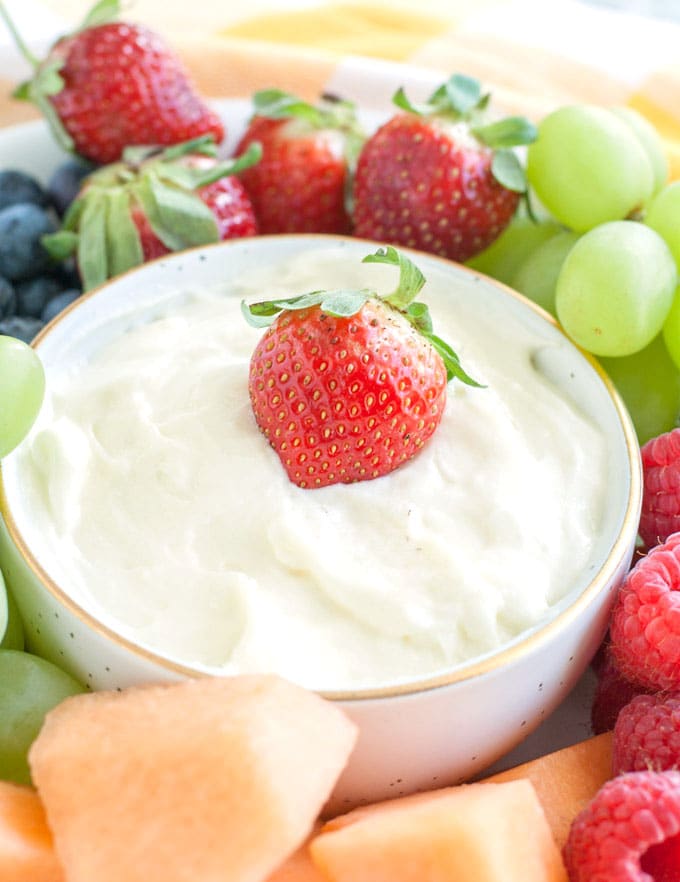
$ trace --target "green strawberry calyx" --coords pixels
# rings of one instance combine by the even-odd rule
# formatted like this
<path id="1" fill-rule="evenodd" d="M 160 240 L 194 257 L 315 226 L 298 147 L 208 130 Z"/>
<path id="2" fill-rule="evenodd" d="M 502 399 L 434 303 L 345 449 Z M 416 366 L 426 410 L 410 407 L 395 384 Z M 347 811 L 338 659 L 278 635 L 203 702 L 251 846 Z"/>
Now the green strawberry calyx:
<path id="1" fill-rule="evenodd" d="M 427 304 L 415 300 L 426 280 L 419 268 L 401 252 L 391 246 L 385 246 L 363 258 L 362 263 L 382 263 L 399 267 L 399 278 L 397 288 L 385 297 L 370 289 L 352 289 L 318 290 L 291 297 L 251 303 L 242 302 L 241 309 L 246 320 L 252 327 L 261 328 L 269 326 L 281 312 L 288 310 L 300 310 L 318 306 L 324 314 L 345 318 L 357 314 L 368 300 L 375 299 L 387 304 L 404 316 L 417 331 L 428 340 L 444 362 L 448 380 L 456 378 L 468 385 L 479 387 L 483 386 L 469 376 L 463 368 L 457 355 L 450 345 L 434 334 L 432 321 Z"/>
<path id="2" fill-rule="evenodd" d="M 4 3 L 0 1 L 0 16 L 4 21 L 19 51 L 33 70 L 33 76 L 16 87 L 12 94 L 14 98 L 31 102 L 41 111 L 58 145 L 67 152 L 74 152 L 74 142 L 61 121 L 51 99 L 62 91 L 66 84 L 61 73 L 65 60 L 58 51 L 58 45 L 64 37 L 56 41 L 46 59 L 40 60 L 33 53 L 19 32 L 7 11 Z M 88 13 L 77 29 L 69 37 L 87 29 L 105 24 L 116 19 L 120 13 L 120 0 L 99 0 Z"/>
<path id="3" fill-rule="evenodd" d="M 329 93 L 324 93 L 317 104 L 307 102 L 292 94 L 276 88 L 270 88 L 255 92 L 252 98 L 254 116 L 285 120 L 297 120 L 310 132 L 325 130 L 336 130 L 344 136 L 344 156 L 351 170 L 355 167 L 357 159 L 366 137 L 357 117 L 356 107 L 354 103 Z"/>
<path id="4" fill-rule="evenodd" d="M 523 166 L 513 148 L 525 146 L 536 140 L 538 132 L 534 124 L 523 116 L 512 116 L 488 122 L 486 118 L 491 96 L 489 92 L 484 92 L 480 82 L 475 78 L 456 73 L 434 91 L 425 103 L 414 103 L 408 99 L 403 88 L 398 89 L 392 99 L 394 104 L 401 109 L 420 116 L 435 117 L 452 122 L 468 122 L 470 131 L 477 139 L 493 151 L 491 170 L 493 176 L 504 188 L 520 193 L 527 193 L 527 182 Z"/>
<path id="5" fill-rule="evenodd" d="M 68 209 L 59 232 L 43 236 L 41 241 L 51 256 L 60 261 L 75 254 L 85 290 L 96 287 L 108 279 L 144 262 L 141 236 L 133 217 L 134 211 L 141 211 L 156 236 L 171 252 L 219 241 L 219 231 L 215 217 L 198 193 L 200 189 L 224 177 L 233 175 L 257 162 L 261 155 L 261 146 L 255 142 L 237 159 L 217 161 L 217 149 L 212 135 L 205 135 L 167 148 L 147 147 L 128 147 L 120 161 L 100 168 L 86 177 L 80 194 Z M 216 160 L 207 165 L 186 163 L 185 158 L 198 156 Z"/>

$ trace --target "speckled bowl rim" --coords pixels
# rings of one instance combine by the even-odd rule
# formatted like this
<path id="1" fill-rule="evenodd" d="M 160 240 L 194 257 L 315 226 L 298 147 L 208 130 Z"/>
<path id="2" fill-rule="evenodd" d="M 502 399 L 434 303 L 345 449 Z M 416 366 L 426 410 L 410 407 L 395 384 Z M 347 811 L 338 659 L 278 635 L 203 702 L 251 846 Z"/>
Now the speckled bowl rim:
<path id="1" fill-rule="evenodd" d="M 549 621 L 493 652 L 445 671 L 384 686 L 346 690 L 314 690 L 323 697 L 335 701 L 361 701 L 411 695 L 477 678 L 511 665 L 549 641 L 585 611 L 610 584 L 625 558 L 631 551 L 637 531 L 642 495 L 642 473 L 638 441 L 628 412 L 612 382 L 594 357 L 577 346 L 568 338 L 555 319 L 536 304 L 506 285 L 478 271 L 426 252 L 404 249 L 408 253 L 441 263 L 445 269 L 453 265 L 471 279 L 480 278 L 519 301 L 554 326 L 585 359 L 599 376 L 612 401 L 623 433 L 629 467 L 629 494 L 619 533 L 610 551 L 597 572 L 576 599 Z M 122 649 L 169 672 L 187 677 L 210 676 L 214 674 L 168 658 L 127 638 L 86 610 L 52 579 L 37 561 L 20 532 L 12 515 L 4 484 L 0 462 L 0 511 L 11 539 L 29 568 L 45 590 L 83 624 Z M 37 350 L 68 314 L 126 275 L 145 271 L 146 267 L 164 262 L 179 262 L 189 255 L 215 249 L 227 249 L 235 243 L 244 243 L 244 239 L 236 239 L 169 254 L 122 274 L 82 295 L 43 328 L 30 345 Z M 314 243 L 366 242 L 372 248 L 380 243 L 355 237 L 320 234 L 286 234 L 274 236 L 262 235 L 257 240 L 291 240 Z"/>

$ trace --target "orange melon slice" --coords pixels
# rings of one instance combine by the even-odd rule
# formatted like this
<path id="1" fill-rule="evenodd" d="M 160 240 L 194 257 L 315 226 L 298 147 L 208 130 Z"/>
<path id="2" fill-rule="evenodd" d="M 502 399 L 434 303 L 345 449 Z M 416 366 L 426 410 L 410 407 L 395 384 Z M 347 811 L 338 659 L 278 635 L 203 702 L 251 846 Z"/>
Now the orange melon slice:
<path id="1" fill-rule="evenodd" d="M 328 882 L 327 877 L 323 876 L 312 861 L 309 850 L 309 844 L 322 828 L 317 824 L 306 842 L 270 876 L 266 878 L 266 882 Z"/>
<path id="2" fill-rule="evenodd" d="M 68 882 L 190 882 L 224 882 L 226 872 L 230 882 L 261 882 L 304 842 L 350 753 L 356 737 L 356 728 L 338 708 L 310 692 L 272 675 L 209 678 L 74 696 L 51 711 L 29 754 L 32 777 L 41 797 Z"/>
<path id="3" fill-rule="evenodd" d="M 348 814 L 343 825 L 333 821 L 309 844 L 313 861 L 330 882 L 472 882 L 566 882 L 566 871 L 533 786 L 525 779 L 498 784 L 478 783 L 452 788 L 416 799 L 407 797 Z"/>
<path id="4" fill-rule="evenodd" d="M 557 845 L 561 848 L 566 841 L 572 821 L 576 816 L 592 799 L 605 782 L 612 777 L 612 732 L 606 732 L 484 779 L 491 782 L 501 782 L 526 778 L 532 782 L 543 808 Z"/>
<path id="5" fill-rule="evenodd" d="M 28 786 L 0 781 L 0 881 L 5 882 L 63 882 L 64 876 L 53 849 L 52 837 L 46 821 L 44 810 L 36 791 Z"/>

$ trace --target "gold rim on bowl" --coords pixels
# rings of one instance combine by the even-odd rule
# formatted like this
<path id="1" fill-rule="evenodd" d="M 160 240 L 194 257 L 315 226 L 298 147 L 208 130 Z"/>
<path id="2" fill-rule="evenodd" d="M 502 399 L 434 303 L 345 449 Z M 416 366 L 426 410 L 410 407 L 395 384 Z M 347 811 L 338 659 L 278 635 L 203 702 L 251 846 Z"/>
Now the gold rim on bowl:
<path id="1" fill-rule="evenodd" d="M 630 550 L 632 537 L 636 535 L 642 495 L 642 474 L 637 437 L 627 410 L 609 377 L 594 357 L 571 341 L 553 317 L 532 301 L 503 283 L 465 266 L 456 264 L 457 269 L 473 278 L 481 278 L 525 305 L 551 324 L 577 349 L 599 376 L 614 406 L 623 433 L 628 456 L 630 485 L 626 508 L 617 538 L 598 571 L 577 598 L 553 618 L 524 636 L 520 635 L 508 645 L 481 657 L 460 664 L 449 670 L 387 686 L 346 690 L 315 690 L 324 698 L 337 701 L 358 701 L 411 695 L 482 676 L 517 661 L 520 657 L 534 650 L 572 622 L 606 587 Z M 11 540 L 20 552 L 26 564 L 50 595 L 61 604 L 83 624 L 122 649 L 168 671 L 188 677 L 210 676 L 210 673 L 176 661 L 136 643 L 102 622 L 72 599 L 49 575 L 40 565 L 23 538 L 10 511 L 0 463 L 0 511 Z M 32 346 L 36 349 L 72 310 L 124 276 L 143 271 L 148 263 L 126 272 L 83 294 L 43 328 L 33 341 Z M 319 234 L 298 234 L 294 235 L 258 236 L 257 240 L 270 239 L 279 242 L 286 239 L 338 242 L 366 242 L 373 248 L 377 243 L 355 237 Z M 242 243 L 247 240 L 237 239 L 162 256 L 149 263 L 184 259 L 193 253 L 228 247 L 233 243 Z M 406 249 L 414 254 L 450 267 L 451 261 L 433 254 Z"/>

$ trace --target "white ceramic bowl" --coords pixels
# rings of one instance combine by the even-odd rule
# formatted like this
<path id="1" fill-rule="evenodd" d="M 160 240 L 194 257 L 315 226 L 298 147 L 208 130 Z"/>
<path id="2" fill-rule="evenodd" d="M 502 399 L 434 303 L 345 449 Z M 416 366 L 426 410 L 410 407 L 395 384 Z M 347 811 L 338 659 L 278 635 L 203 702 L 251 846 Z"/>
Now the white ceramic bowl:
<path id="1" fill-rule="evenodd" d="M 512 320 L 535 325 L 560 345 L 546 348 L 555 354 L 542 366 L 553 382 L 599 425 L 607 440 L 608 495 L 588 574 L 556 605 L 551 619 L 498 650 L 439 674 L 386 687 L 322 694 L 340 703 L 361 729 L 358 746 L 334 794 L 331 810 L 473 777 L 517 744 L 556 708 L 579 679 L 603 636 L 614 591 L 629 566 L 635 542 L 641 497 L 641 476 L 638 446 L 629 418 L 609 381 L 594 362 L 572 345 L 547 315 L 504 286 L 452 263 L 420 253 L 416 259 L 425 273 L 443 273 Z M 5 523 L 0 530 L 0 563 L 22 612 L 31 648 L 65 668 L 93 688 L 117 688 L 145 681 L 195 676 L 197 671 L 123 638 L 110 623 L 97 618 L 69 595 L 69 585 L 58 585 L 39 564 L 39 550 L 29 547 L 22 531 L 22 479 L 14 457 L 8 457 L 0 473 L 0 508 Z M 70 359 L 91 355 L 128 320 L 104 321 L 109 316 L 132 311 L 143 318 L 176 294 L 189 278 L 193 287 L 212 284 L 235 277 L 243 270 L 337 242 L 359 258 L 367 253 L 366 241 L 310 236 L 280 236 L 242 240 L 176 254 L 129 273 L 82 298 L 46 328 L 35 343 L 48 375 Z"/>

